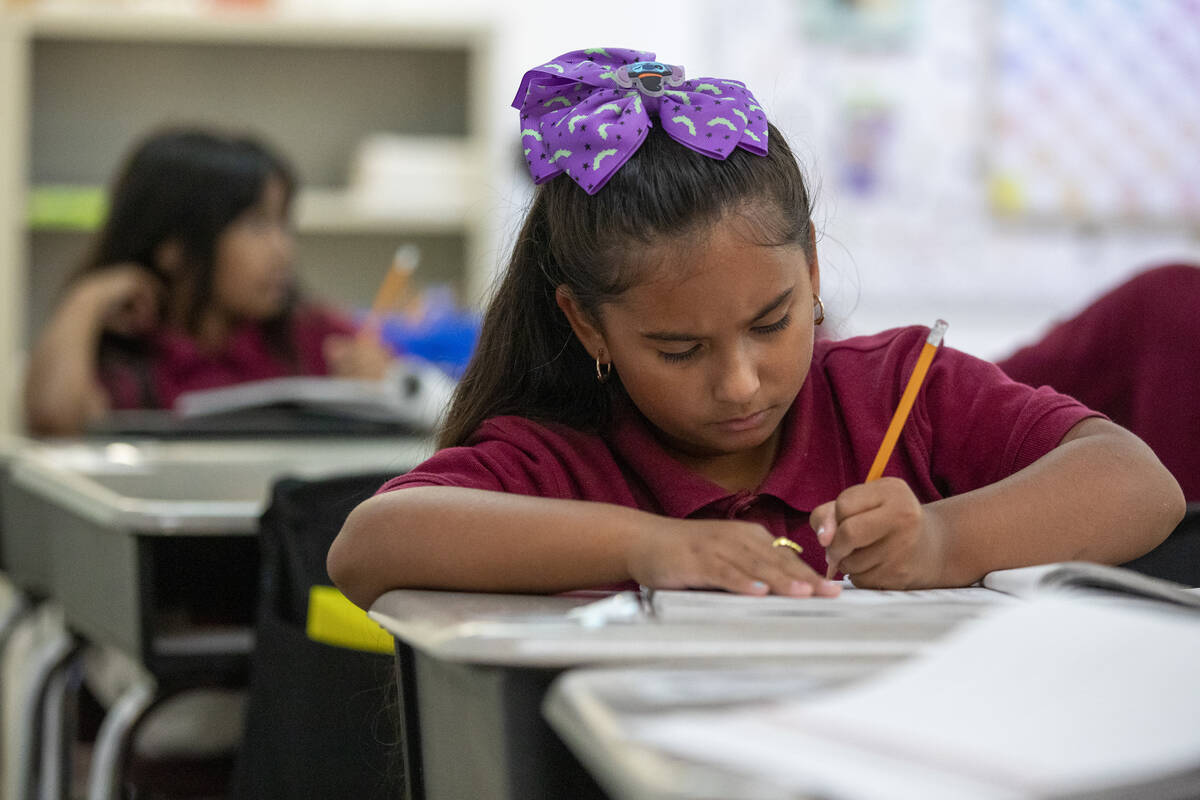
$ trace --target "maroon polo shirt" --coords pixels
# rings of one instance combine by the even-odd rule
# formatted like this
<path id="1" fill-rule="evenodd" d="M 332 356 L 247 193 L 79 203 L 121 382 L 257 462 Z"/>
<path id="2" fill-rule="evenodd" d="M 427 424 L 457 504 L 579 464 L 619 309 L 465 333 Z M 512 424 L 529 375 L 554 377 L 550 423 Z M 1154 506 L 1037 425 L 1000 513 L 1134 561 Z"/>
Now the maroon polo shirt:
<path id="1" fill-rule="evenodd" d="M 1101 296 L 1078 314 L 1052 327 L 1042 339 L 997 363 L 1012 378 L 1033 385 L 1049 385 L 1098 410 L 1143 439 L 1177 480 L 1189 502 L 1200 502 L 1200 354 L 1200 267 L 1177 263 L 1143 271 Z"/>
<path id="2" fill-rule="evenodd" d="M 200 349 L 195 340 L 177 331 L 164 329 L 155 333 L 150 342 L 150 360 L 146 376 L 132 366 L 110 365 L 101 376 L 113 409 L 146 408 L 151 396 L 156 408 L 171 408 L 178 396 L 184 392 L 222 387 L 243 382 L 295 375 L 326 375 L 329 371 L 323 354 L 322 343 L 331 334 L 353 335 L 354 329 L 350 322 L 332 311 L 314 307 L 304 307 L 295 312 L 292 329 L 296 360 L 294 365 L 280 358 L 271 348 L 261 324 L 247 321 L 234 331 L 224 349 L 215 354 Z M 150 380 L 151 393 L 142 386 L 145 380 Z"/>
<path id="3" fill-rule="evenodd" d="M 537 423 L 512 415 L 485 421 L 465 446 L 444 449 L 410 472 L 387 482 L 380 492 L 420 485 L 458 486 L 545 497 L 607 502 L 677 518 L 735 518 L 760 523 L 774 536 L 788 536 L 803 546 L 803 559 L 821 574 L 825 569 L 824 551 L 808 524 L 809 511 L 864 480 L 927 335 L 928 328 L 911 327 L 848 340 L 816 342 L 810 373 L 783 421 L 782 439 L 776 461 L 761 485 L 752 491 L 730 492 L 688 469 L 664 450 L 648 422 L 632 408 L 618 415 L 607 436 L 586 434 L 562 425 Z M 1095 414 L 1075 400 L 1046 388 L 1035 389 L 1011 380 L 992 364 L 944 346 L 939 349 L 884 475 L 902 477 L 923 503 L 990 484 L 1020 470 L 1052 449 L 1075 423 Z"/>

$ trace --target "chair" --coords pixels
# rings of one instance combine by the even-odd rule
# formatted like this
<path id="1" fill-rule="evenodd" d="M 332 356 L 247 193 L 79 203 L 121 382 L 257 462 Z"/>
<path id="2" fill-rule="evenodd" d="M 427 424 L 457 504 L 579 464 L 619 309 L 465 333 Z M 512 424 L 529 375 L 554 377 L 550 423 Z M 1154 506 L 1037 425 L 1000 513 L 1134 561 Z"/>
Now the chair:
<path id="1" fill-rule="evenodd" d="M 236 762 L 232 796 L 238 798 L 354 797 L 363 799 L 396 797 L 407 775 L 402 775 L 393 654 L 368 652 L 316 642 L 305 634 L 311 588 L 333 585 L 325 569 L 326 553 L 349 512 L 393 475 L 373 473 L 311 480 L 283 478 L 274 485 L 271 501 L 260 522 L 261 565 L 258 612 L 244 738 Z"/>
<path id="2" fill-rule="evenodd" d="M 1171 534 L 1156 549 L 1122 566 L 1148 575 L 1178 582 L 1191 587 L 1200 587 L 1200 503 L 1190 503 L 1187 508 L 1184 518 Z"/>

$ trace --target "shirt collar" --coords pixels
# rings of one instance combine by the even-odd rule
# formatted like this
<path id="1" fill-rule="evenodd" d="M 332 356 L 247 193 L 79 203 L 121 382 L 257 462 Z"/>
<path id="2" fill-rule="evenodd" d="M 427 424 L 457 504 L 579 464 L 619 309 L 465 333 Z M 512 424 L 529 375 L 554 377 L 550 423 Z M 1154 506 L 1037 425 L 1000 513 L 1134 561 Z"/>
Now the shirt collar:
<path id="1" fill-rule="evenodd" d="M 796 399 L 784 417 L 780 448 L 773 467 L 755 493 L 772 495 L 798 511 L 808 512 L 820 504 L 834 499 L 844 487 L 844 458 L 836 442 L 840 428 L 824 376 L 815 362 Z M 610 435 L 613 448 L 642 480 L 668 516 L 679 518 L 688 517 L 708 505 L 722 501 L 734 494 L 689 469 L 665 450 L 646 419 L 628 402 L 618 402 Z"/>
<path id="2" fill-rule="evenodd" d="M 675 518 L 684 518 L 705 506 L 729 496 L 730 492 L 689 469 L 665 450 L 646 419 L 628 402 L 617 401 L 610 436 L 614 450 L 643 481 L 666 515 Z"/>

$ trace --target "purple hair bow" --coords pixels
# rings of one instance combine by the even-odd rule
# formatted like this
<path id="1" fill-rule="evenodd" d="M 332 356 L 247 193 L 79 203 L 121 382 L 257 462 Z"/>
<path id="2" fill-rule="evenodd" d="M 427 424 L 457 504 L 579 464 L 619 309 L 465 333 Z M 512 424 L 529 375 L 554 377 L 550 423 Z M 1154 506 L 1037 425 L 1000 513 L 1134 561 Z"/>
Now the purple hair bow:
<path id="1" fill-rule="evenodd" d="M 685 79 L 683 68 L 656 62 L 654 53 L 618 48 L 596 48 L 570 52 L 525 73 L 512 106 L 520 110 L 525 156 L 535 183 L 542 184 L 564 171 L 590 195 L 598 191 L 644 142 L 654 118 L 673 139 L 704 155 L 724 160 L 737 146 L 757 155 L 767 154 L 767 122 L 764 111 L 742 82 L 711 78 Z"/>

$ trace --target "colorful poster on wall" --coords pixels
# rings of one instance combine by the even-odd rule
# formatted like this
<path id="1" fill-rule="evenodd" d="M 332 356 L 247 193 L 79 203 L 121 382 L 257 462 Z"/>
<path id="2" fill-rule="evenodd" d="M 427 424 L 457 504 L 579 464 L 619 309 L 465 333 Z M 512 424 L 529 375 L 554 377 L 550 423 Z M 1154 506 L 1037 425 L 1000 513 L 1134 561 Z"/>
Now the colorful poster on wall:
<path id="1" fill-rule="evenodd" d="M 800 0 L 799 7 L 805 17 L 805 28 L 808 35 L 816 39 L 856 46 L 894 46 L 907 44 L 911 38 L 915 15 L 914 0 Z"/>
<path id="2" fill-rule="evenodd" d="M 991 207 L 1001 216 L 1087 223 L 1197 223 L 1200 215 L 1200 0 L 1001 0 L 994 5 L 992 74 L 987 167 Z"/>

